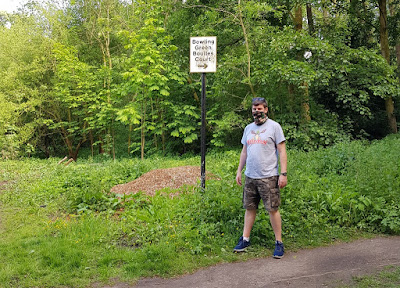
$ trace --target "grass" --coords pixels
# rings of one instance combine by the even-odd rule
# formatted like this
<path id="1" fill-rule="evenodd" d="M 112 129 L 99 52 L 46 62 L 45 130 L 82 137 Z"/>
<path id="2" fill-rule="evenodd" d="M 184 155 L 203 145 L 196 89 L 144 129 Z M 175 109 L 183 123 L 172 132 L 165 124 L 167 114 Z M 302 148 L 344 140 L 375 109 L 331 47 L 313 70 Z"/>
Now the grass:
<path id="1" fill-rule="evenodd" d="M 387 288 L 395 288 L 400 287 L 400 266 L 387 266 L 381 271 L 377 273 L 366 275 L 360 277 L 356 277 L 347 285 L 337 286 L 340 288 L 368 288 L 372 287 Z"/>
<path id="2" fill-rule="evenodd" d="M 0 208 L 1 219 L 0 226 L 0 287 L 87 287 L 90 283 L 105 282 L 114 279 L 133 283 L 140 277 L 160 276 L 169 277 L 195 271 L 199 268 L 223 262 L 243 261 L 247 259 L 270 256 L 273 248 L 273 233 L 266 213 L 259 212 L 252 233 L 252 248 L 248 253 L 239 255 L 232 253 L 232 249 L 241 233 L 244 212 L 241 207 L 242 188 L 236 185 L 234 179 L 240 151 L 214 152 L 207 154 L 207 169 L 223 180 L 207 180 L 206 190 L 203 194 L 198 187 L 184 187 L 180 189 L 180 196 L 171 198 L 159 192 L 152 198 L 141 193 L 128 197 L 108 193 L 114 185 L 128 182 L 153 169 L 187 165 L 199 165 L 200 157 L 152 157 L 143 161 L 136 159 L 121 159 L 116 161 L 91 159 L 81 160 L 66 167 L 57 164 L 58 159 L 26 159 L 15 161 L 0 161 Z M 393 136 L 372 143 L 356 142 L 339 144 L 333 147 L 312 152 L 289 151 L 289 185 L 284 189 L 281 208 L 284 241 L 287 250 L 325 245 L 339 240 L 344 241 L 379 234 L 400 234 L 400 166 L 399 136 Z"/>

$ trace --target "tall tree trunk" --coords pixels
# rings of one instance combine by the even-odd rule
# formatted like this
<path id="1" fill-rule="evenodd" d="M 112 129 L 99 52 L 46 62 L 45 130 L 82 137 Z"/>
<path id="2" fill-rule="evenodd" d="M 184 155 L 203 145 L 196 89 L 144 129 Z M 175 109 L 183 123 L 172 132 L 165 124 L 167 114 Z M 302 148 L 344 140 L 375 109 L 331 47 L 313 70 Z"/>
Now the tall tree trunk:
<path id="1" fill-rule="evenodd" d="M 303 93 L 304 97 L 302 103 L 301 112 L 302 110 L 302 115 L 301 120 L 302 118 L 303 122 L 307 123 L 311 121 L 310 111 L 309 100 L 309 86 L 307 82 L 304 82 L 304 91 Z"/>
<path id="2" fill-rule="evenodd" d="M 110 2 L 107 2 L 106 12 L 107 20 L 107 28 L 104 34 L 103 35 L 105 43 L 105 55 L 106 53 L 108 67 L 107 72 L 107 77 L 106 81 L 107 83 L 107 100 L 109 105 L 111 105 L 111 83 L 112 79 L 111 77 L 112 65 L 112 61 L 110 49 L 110 12 Z M 114 121 L 114 117 L 112 117 L 110 131 L 111 129 L 112 143 L 112 154 L 114 161 L 115 159 L 115 138 Z"/>
<path id="3" fill-rule="evenodd" d="M 110 46 L 111 41 L 110 37 L 111 29 L 111 20 L 113 12 L 113 1 L 106 0 L 104 1 L 97 1 L 93 2 L 86 7 L 91 10 L 87 12 L 90 16 L 89 20 L 91 29 L 87 31 L 89 39 L 95 39 L 100 47 L 102 54 L 103 66 L 106 72 L 103 79 L 103 87 L 106 92 L 107 98 L 107 102 L 110 106 L 112 104 L 111 95 L 111 84 L 112 80 L 111 73 L 113 67 Z M 114 121 L 114 117 L 111 115 L 111 121 L 105 133 L 110 135 L 112 137 L 111 150 L 107 152 L 112 156 L 115 161 L 115 140 Z M 100 19 L 105 21 L 105 27 L 98 25 Z"/>
<path id="4" fill-rule="evenodd" d="M 164 155 L 165 153 L 165 147 L 166 149 L 165 145 L 166 143 L 165 134 L 165 128 L 164 130 L 165 126 L 165 123 L 163 123 L 163 127 L 162 136 L 161 135 L 162 139 L 162 150 Z"/>
<path id="5" fill-rule="evenodd" d="M 400 71 L 400 43 L 397 43 L 395 49 L 396 47 L 396 57 L 398 70 Z"/>
<path id="6" fill-rule="evenodd" d="M 301 31 L 302 29 L 302 23 L 303 17 L 302 12 L 302 8 L 301 4 L 296 4 L 298 5 L 294 8 L 295 10 L 295 16 L 294 20 L 295 30 L 297 31 Z"/>
<path id="7" fill-rule="evenodd" d="M 328 0 L 323 0 L 321 1 L 322 15 L 323 25 L 324 27 L 328 27 L 329 21 L 329 13 L 327 8 L 328 4 L 327 5 Z"/>
<path id="8" fill-rule="evenodd" d="M 294 109 L 293 108 L 295 105 L 294 85 L 292 84 L 291 83 L 288 87 L 288 103 L 287 103 L 289 107 L 288 108 L 290 113 L 294 113 Z"/>
<path id="9" fill-rule="evenodd" d="M 396 59 L 398 75 L 399 80 L 400 80 L 400 36 L 398 36 L 399 38 L 396 39 L 395 45 Z M 399 11 L 400 5 L 398 4 L 392 3 L 394 2 L 393 0 L 389 0 L 389 7 L 390 15 L 393 17 L 395 17 L 395 11 Z M 400 12 L 396 12 L 399 13 L 400 13 Z"/>
<path id="10" fill-rule="evenodd" d="M 386 0 L 379 0 L 379 6 L 380 18 L 379 16 L 380 24 L 380 41 L 381 53 L 390 66 L 390 55 L 388 35 L 387 22 L 387 4 Z M 388 96 L 385 100 L 385 107 L 388 120 L 389 130 L 390 128 L 391 133 L 397 133 L 397 123 L 394 111 L 394 104 L 392 96 Z"/>
<path id="11" fill-rule="evenodd" d="M 61 133 L 63 137 L 63 139 L 66 145 L 68 150 L 68 154 L 69 158 L 73 158 L 75 162 L 77 160 L 78 154 L 81 146 L 86 140 L 81 139 L 75 148 L 73 146 L 73 140 L 70 139 L 69 134 L 66 130 L 62 128 L 61 131 Z"/>
<path id="12" fill-rule="evenodd" d="M 303 82 L 302 85 L 305 88 L 300 88 L 294 89 L 298 91 L 301 98 L 301 108 L 300 123 L 308 123 L 311 119 L 310 115 L 309 98 L 308 82 Z M 295 8 L 295 13 L 294 22 L 295 30 L 301 32 L 303 28 L 302 22 L 303 20 L 302 6 L 299 3 Z M 303 55 L 301 52 L 298 56 L 298 61 L 303 61 Z M 291 90 L 290 87 L 289 90 Z"/>
<path id="13" fill-rule="evenodd" d="M 248 67 L 247 72 L 248 84 L 250 88 L 252 95 L 255 96 L 255 93 L 254 88 L 251 81 L 251 57 L 248 40 L 246 29 L 246 28 L 243 21 L 241 6 L 241 0 L 238 0 L 239 18 L 240 24 L 243 32 L 245 43 L 246 50 L 247 54 L 247 65 Z"/>
<path id="14" fill-rule="evenodd" d="M 399 79 L 400 77 L 400 36 L 398 36 L 398 37 L 395 41 L 395 47 L 396 59 L 398 74 Z M 392 3 L 394 2 L 393 0 L 389 0 L 389 7 L 390 15 L 393 17 L 397 16 L 396 15 L 395 11 L 396 11 L 400 11 L 395 9 L 400 9 L 400 5 L 398 4 Z M 400 12 L 396 12 L 398 13 Z"/>
<path id="15" fill-rule="evenodd" d="M 99 142 L 98 151 L 99 149 L 98 153 L 101 154 L 103 154 L 105 152 L 104 149 L 103 145 L 104 141 L 101 136 L 98 136 Z"/>
<path id="16" fill-rule="evenodd" d="M 369 45 L 373 45 L 375 48 L 375 40 L 373 34 L 374 36 L 374 32 L 370 27 L 367 31 L 366 29 L 366 36 L 368 40 L 367 43 Z M 367 15 L 368 15 L 368 4 L 366 0 L 364 3 L 363 1 L 364 14 Z M 365 27 L 367 27 L 366 23 L 367 24 L 365 19 L 364 18 L 362 25 Z"/>
<path id="17" fill-rule="evenodd" d="M 304 101 L 303 104 L 302 110 L 304 114 L 304 118 L 307 122 L 311 120 L 309 102 L 309 87 L 308 83 L 304 82 L 305 90 L 304 92 L 306 96 Z M 307 3 L 306 5 L 307 17 L 309 32 L 309 33 L 312 37 L 315 33 L 315 29 L 313 20 L 313 16 L 311 3 Z"/>
<path id="18" fill-rule="evenodd" d="M 94 156 L 94 148 L 93 144 L 94 146 L 94 142 L 93 133 L 91 129 L 89 132 L 89 136 L 91 149 L 91 154 L 93 158 Z"/>
<path id="19" fill-rule="evenodd" d="M 153 102 L 151 98 L 150 100 L 151 106 L 151 112 L 152 122 L 156 121 L 158 120 L 154 119 L 155 117 L 155 110 L 160 112 L 159 106 L 157 102 L 158 99 L 156 98 Z M 156 149 L 157 151 L 158 147 L 158 141 L 157 134 L 155 133 L 153 133 L 153 136 L 154 146 Z M 159 119 L 162 119 L 160 116 Z M 155 109 L 154 107 L 155 105 Z"/>
<path id="20" fill-rule="evenodd" d="M 131 139 L 132 128 L 133 128 L 132 124 L 130 124 L 129 127 L 128 143 L 128 155 L 130 155 Z"/>
<path id="21" fill-rule="evenodd" d="M 315 31 L 314 23 L 313 20 L 313 16 L 311 3 L 307 3 L 306 6 L 307 13 L 307 17 L 309 33 L 310 35 L 314 35 Z"/>
<path id="22" fill-rule="evenodd" d="M 145 100 L 143 100 L 142 103 L 142 109 L 141 126 L 141 160 L 145 159 L 144 158 L 144 154 L 145 138 L 145 121 L 146 115 L 145 106 L 144 104 Z"/>

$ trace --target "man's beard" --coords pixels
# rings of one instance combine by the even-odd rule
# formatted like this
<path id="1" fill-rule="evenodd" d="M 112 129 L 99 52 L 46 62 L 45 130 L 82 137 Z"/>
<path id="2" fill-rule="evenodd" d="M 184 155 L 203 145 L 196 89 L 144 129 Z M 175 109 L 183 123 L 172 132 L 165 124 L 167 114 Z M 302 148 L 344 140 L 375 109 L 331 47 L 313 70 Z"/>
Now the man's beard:
<path id="1" fill-rule="evenodd" d="M 260 125 L 264 124 L 267 120 L 268 119 L 267 115 L 263 112 L 259 111 L 256 111 L 252 113 L 253 115 L 254 121 L 256 125 Z"/>

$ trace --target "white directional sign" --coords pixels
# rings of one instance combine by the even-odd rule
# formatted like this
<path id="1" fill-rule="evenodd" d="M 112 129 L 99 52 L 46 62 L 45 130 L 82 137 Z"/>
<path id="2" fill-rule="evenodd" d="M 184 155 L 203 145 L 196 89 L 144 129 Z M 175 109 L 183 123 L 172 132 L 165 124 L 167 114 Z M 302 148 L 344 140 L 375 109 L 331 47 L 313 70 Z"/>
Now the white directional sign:
<path id="1" fill-rule="evenodd" d="M 190 37 L 190 73 L 207 73 L 216 72 L 217 56 L 217 37 L 213 36 L 207 37 Z"/>

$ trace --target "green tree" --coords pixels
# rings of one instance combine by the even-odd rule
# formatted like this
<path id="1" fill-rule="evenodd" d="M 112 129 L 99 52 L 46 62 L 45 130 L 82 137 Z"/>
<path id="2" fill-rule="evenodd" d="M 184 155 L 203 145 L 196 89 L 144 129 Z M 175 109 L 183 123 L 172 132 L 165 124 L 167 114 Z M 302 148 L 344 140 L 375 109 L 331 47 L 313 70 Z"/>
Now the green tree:
<path id="1" fill-rule="evenodd" d="M 56 43 L 53 50 L 55 61 L 55 74 L 53 80 L 54 89 L 52 101 L 48 107 L 47 113 L 51 116 L 46 122 L 50 129 L 56 130 L 60 133 L 68 151 L 69 156 L 76 160 L 80 149 L 83 143 L 87 142 L 89 133 L 93 128 L 98 128 L 93 120 L 93 116 L 96 112 L 93 107 L 102 100 L 96 92 L 96 81 L 94 73 L 92 72 L 93 68 L 79 60 L 77 56 L 77 51 L 72 47 L 67 47 L 61 44 Z"/>
<path id="2" fill-rule="evenodd" d="M 155 144 L 158 136 L 165 137 L 167 119 L 165 119 L 167 109 L 171 104 L 169 99 L 170 93 L 169 81 L 175 81 L 182 82 L 182 77 L 177 66 L 170 60 L 171 55 L 176 49 L 175 45 L 170 44 L 171 37 L 166 34 L 161 22 L 154 18 L 149 18 L 144 22 L 144 26 L 136 32 L 122 32 L 121 36 L 126 42 L 125 48 L 127 49 L 126 70 L 123 75 L 126 80 L 125 87 L 125 94 L 132 95 L 132 100 L 135 110 L 130 109 L 140 114 L 140 155 L 143 160 L 145 152 L 146 137 L 148 133 L 152 134 Z M 131 107 L 132 104 L 128 104 L 125 108 Z M 132 117 L 136 117 L 135 112 Z"/>
<path id="3" fill-rule="evenodd" d="M 399 79 L 394 67 L 399 40 L 398 1 L 323 1 L 291 1 L 163 0 L 65 0 L 41 4 L 30 2 L 16 13 L 0 15 L 0 105 L 0 142 L 15 155 L 35 153 L 49 156 L 51 150 L 60 151 L 59 145 L 64 142 L 70 156 L 76 158 L 81 147 L 98 147 L 100 152 L 105 150 L 115 157 L 115 144 L 128 140 L 128 153 L 140 153 L 141 157 L 159 150 L 176 153 L 198 150 L 200 103 L 200 76 L 189 72 L 189 37 L 215 35 L 218 39 L 218 72 L 207 75 L 207 134 L 211 147 L 225 147 L 239 145 L 243 126 L 251 120 L 249 108 L 251 97 L 264 95 L 269 101 L 270 117 L 282 123 L 290 144 L 306 149 L 329 145 L 346 137 L 382 137 L 391 131 L 381 127 L 392 127 L 392 131 L 397 124 L 387 125 L 387 113 L 385 102 L 394 104 L 389 115 L 398 115 Z M 389 16 L 384 16 L 384 9 L 389 9 Z M 380 28 L 388 32 L 381 34 Z"/>
<path id="4" fill-rule="evenodd" d="M 379 13 L 380 33 L 379 32 L 380 38 L 380 45 L 382 55 L 390 66 L 390 56 L 389 39 L 388 35 L 387 14 L 387 0 L 378 0 L 379 9 Z M 385 105 L 388 121 L 388 123 L 391 133 L 397 133 L 397 123 L 395 115 L 393 98 L 392 95 L 388 95 L 385 99 Z"/>
<path id="5" fill-rule="evenodd" d="M 96 142 L 99 146 L 99 150 L 103 152 L 103 139 L 111 137 L 111 154 L 115 159 L 115 129 L 114 121 L 116 117 L 115 110 L 116 106 L 119 101 L 118 96 L 117 80 L 119 72 L 114 66 L 114 59 L 118 58 L 119 54 L 122 50 L 118 39 L 117 34 L 124 22 L 120 15 L 124 6 L 117 0 L 77 0 L 70 3 L 69 11 L 73 16 L 73 22 L 77 34 L 83 41 L 79 44 L 84 47 L 80 49 L 83 55 L 83 61 L 89 62 L 98 69 L 97 75 L 102 78 L 102 88 L 100 92 L 104 98 L 104 102 L 98 103 L 96 108 L 101 115 L 97 120 L 102 122 L 100 126 L 105 129 L 98 130 L 97 133 L 100 140 Z"/>
<path id="6" fill-rule="evenodd" d="M 2 149 L 6 154 L 9 149 L 12 156 L 28 154 L 34 153 L 34 148 L 41 147 L 47 155 L 47 148 L 44 142 L 47 132 L 45 127 L 42 123 L 43 114 L 42 107 L 48 94 L 51 75 L 51 67 L 49 53 L 51 45 L 49 40 L 43 33 L 37 18 L 35 15 L 29 16 L 17 14 L 15 15 L 7 15 L 4 26 L 0 26 L 0 86 L 1 102 L 3 107 L 2 112 L 2 126 L 0 134 L 3 144 Z"/>

